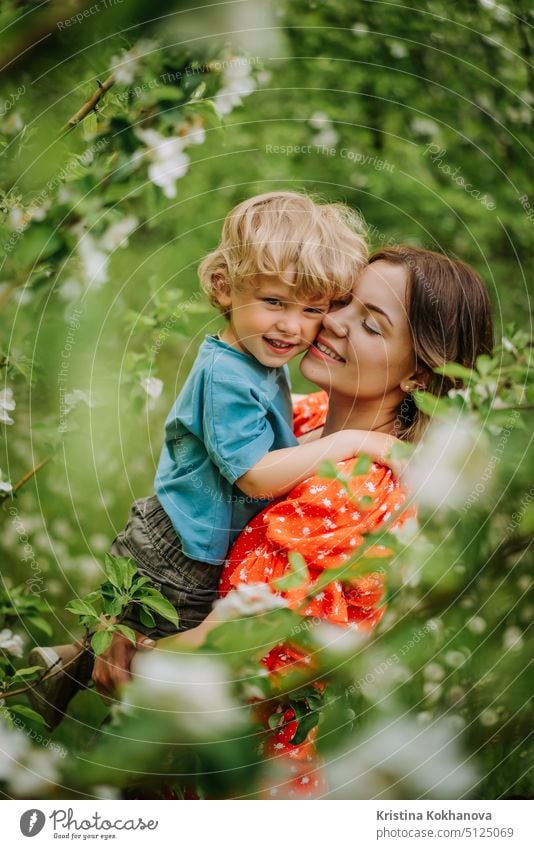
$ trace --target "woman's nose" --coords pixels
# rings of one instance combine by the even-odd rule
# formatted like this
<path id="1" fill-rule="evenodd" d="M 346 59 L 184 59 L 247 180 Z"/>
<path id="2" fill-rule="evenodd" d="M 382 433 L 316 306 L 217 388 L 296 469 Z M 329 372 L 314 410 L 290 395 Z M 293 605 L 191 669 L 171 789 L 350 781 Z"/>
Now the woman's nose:
<path id="1" fill-rule="evenodd" d="M 347 335 L 347 326 L 345 314 L 347 309 L 340 309 L 326 314 L 323 317 L 323 327 L 328 330 L 334 333 L 339 337 L 343 337 Z"/>

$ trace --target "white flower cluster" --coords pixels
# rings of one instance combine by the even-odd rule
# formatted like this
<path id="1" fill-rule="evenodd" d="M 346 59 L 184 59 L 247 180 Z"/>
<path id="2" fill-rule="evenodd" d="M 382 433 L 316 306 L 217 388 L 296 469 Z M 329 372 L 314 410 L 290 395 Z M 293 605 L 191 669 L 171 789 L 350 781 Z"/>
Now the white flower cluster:
<path id="1" fill-rule="evenodd" d="M 287 601 L 272 591 L 267 584 L 261 583 L 241 584 L 226 596 L 215 603 L 216 608 L 222 619 L 230 619 L 261 614 L 271 610 L 288 606 Z"/>
<path id="2" fill-rule="evenodd" d="M 171 714 L 177 736 L 181 732 L 188 737 L 201 738 L 214 733 L 220 733 L 243 724 L 247 709 L 239 705 L 233 697 L 225 666 L 211 657 L 155 649 L 146 653 L 139 652 L 132 663 L 133 681 L 125 690 L 124 709 L 138 708 L 164 712 L 167 716 Z"/>
<path id="3" fill-rule="evenodd" d="M 51 789 L 58 779 L 57 764 L 61 757 L 61 753 L 52 749 L 40 749 L 32 746 L 30 740 L 22 731 L 15 729 L 8 729 L 0 724 L 0 781 L 5 782 L 10 793 L 19 798 L 44 798 L 43 794 Z"/>
<path id="4" fill-rule="evenodd" d="M 327 114 L 319 111 L 313 114 L 309 120 L 310 127 L 318 132 L 313 139 L 314 144 L 318 147 L 334 148 L 340 138 Z"/>
<path id="5" fill-rule="evenodd" d="M 473 482 L 479 479 L 487 464 L 487 457 L 481 429 L 466 417 L 461 416 L 454 420 L 432 421 L 422 441 L 416 448 L 402 475 L 403 480 L 411 491 L 416 502 L 426 509 L 433 509 L 447 507 L 459 507 L 472 490 Z"/>
<path id="6" fill-rule="evenodd" d="M 242 104 L 242 99 L 248 96 L 256 89 L 257 85 L 256 81 L 250 71 L 250 64 L 242 59 L 236 59 L 226 65 L 223 76 L 223 84 L 216 96 L 214 101 L 216 109 L 220 116 L 229 114 L 237 107 Z"/>
<path id="7" fill-rule="evenodd" d="M 141 386 L 147 396 L 147 406 L 149 410 L 152 410 L 155 406 L 157 400 L 160 396 L 163 388 L 163 382 L 160 378 L 151 377 L 141 377 L 140 382 Z"/>
<path id="8" fill-rule="evenodd" d="M 0 633 L 0 649 L 15 657 L 20 658 L 23 656 L 23 646 L 24 646 L 22 638 L 18 635 L 13 634 L 11 630 L 7 629 L 3 629 Z"/>
<path id="9" fill-rule="evenodd" d="M 459 798 L 476 784 L 477 776 L 474 766 L 466 760 L 458 743 L 458 732 L 454 723 L 446 719 L 441 719 L 422 726 L 410 718 L 400 716 L 381 719 L 366 729 L 364 737 L 338 754 L 331 755 L 327 766 L 328 782 L 330 789 L 329 798 L 357 799 L 379 798 L 383 799 L 416 798 L 422 793 L 436 799 Z"/>
<path id="10" fill-rule="evenodd" d="M 64 397 L 64 402 L 65 408 L 64 413 L 67 414 L 71 412 L 80 402 L 85 404 L 87 407 L 92 408 L 96 405 L 96 403 L 90 392 L 86 392 L 79 389 L 74 389 L 73 391 L 65 394 Z"/>
<path id="11" fill-rule="evenodd" d="M 177 193 L 176 182 L 187 173 L 190 162 L 188 155 L 184 152 L 184 148 L 192 144 L 202 144 L 205 140 L 205 131 L 200 123 L 179 126 L 179 134 L 171 136 L 165 136 L 153 129 L 136 129 L 136 135 L 144 143 L 146 150 L 138 151 L 134 156 L 135 161 L 146 157 L 149 161 L 148 174 L 149 178 L 154 184 L 162 189 L 165 196 L 173 199 Z"/>
<path id="12" fill-rule="evenodd" d="M 11 388 L 7 388 L 0 391 L 0 423 L 11 425 L 15 423 L 9 414 L 11 412 L 17 407 L 13 397 L 13 392 Z"/>
<path id="13" fill-rule="evenodd" d="M 156 49 L 156 44 L 146 39 L 136 43 L 129 51 L 125 51 L 119 56 L 113 56 L 111 60 L 111 67 L 115 77 L 115 81 L 120 84 L 129 85 L 132 83 L 139 72 L 142 58 L 152 51 Z"/>
<path id="14" fill-rule="evenodd" d="M 10 481 L 6 479 L 4 479 L 2 470 L 0 468 L 0 492 L 8 493 L 12 491 L 12 485 Z"/>
<path id="15" fill-rule="evenodd" d="M 78 253 L 81 262 L 83 277 L 86 285 L 92 285 L 98 288 L 108 281 L 108 270 L 110 255 L 119 247 L 123 248 L 127 246 L 130 234 L 137 228 L 139 221 L 135 216 L 130 215 L 112 223 L 103 235 L 97 239 L 90 233 L 79 230 L 80 237 L 77 245 Z M 70 284 L 70 292 L 73 283 L 69 280 L 66 285 Z M 80 289 L 76 294 L 82 294 Z"/>

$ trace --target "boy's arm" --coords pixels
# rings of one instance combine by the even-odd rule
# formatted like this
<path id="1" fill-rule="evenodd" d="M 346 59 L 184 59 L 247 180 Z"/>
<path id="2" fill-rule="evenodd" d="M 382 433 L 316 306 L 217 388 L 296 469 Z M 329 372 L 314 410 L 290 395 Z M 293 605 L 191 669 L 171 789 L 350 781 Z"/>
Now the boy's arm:
<path id="1" fill-rule="evenodd" d="M 267 454 L 247 472 L 235 481 L 236 486 L 249 497 L 256 498 L 273 499 L 287 493 L 296 485 L 315 473 L 321 461 L 328 459 L 334 461 L 349 459 L 361 453 L 383 462 L 394 440 L 389 434 L 359 430 L 343 430 L 317 440 L 291 448 L 275 450 Z"/>
<path id="2" fill-rule="evenodd" d="M 306 433 L 297 438 L 300 445 L 306 444 L 310 442 L 313 442 L 321 438 L 324 426 L 320 427 Z"/>

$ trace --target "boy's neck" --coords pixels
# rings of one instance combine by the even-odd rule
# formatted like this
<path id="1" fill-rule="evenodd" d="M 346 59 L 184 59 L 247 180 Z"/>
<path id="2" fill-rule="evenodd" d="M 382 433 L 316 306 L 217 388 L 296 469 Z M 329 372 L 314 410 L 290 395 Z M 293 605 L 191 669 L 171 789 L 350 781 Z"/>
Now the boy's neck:
<path id="1" fill-rule="evenodd" d="M 219 340 L 234 348 L 242 353 L 249 353 L 244 349 L 235 335 L 229 322 L 223 330 L 218 333 Z"/>

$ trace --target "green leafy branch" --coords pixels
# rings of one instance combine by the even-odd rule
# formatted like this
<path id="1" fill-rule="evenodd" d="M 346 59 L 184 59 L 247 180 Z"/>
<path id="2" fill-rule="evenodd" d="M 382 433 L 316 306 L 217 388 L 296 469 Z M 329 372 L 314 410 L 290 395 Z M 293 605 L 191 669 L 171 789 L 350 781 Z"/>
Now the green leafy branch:
<path id="1" fill-rule="evenodd" d="M 152 586 L 149 578 L 139 575 L 133 562 L 129 558 L 115 557 L 106 554 L 104 570 L 108 580 L 84 599 L 77 598 L 66 605 L 68 611 L 80 617 L 81 624 L 85 627 L 93 650 L 98 656 L 110 646 L 114 633 L 120 633 L 135 645 L 136 637 L 133 629 L 116 620 L 131 605 L 138 605 L 140 621 L 147 627 L 152 628 L 156 625 L 153 613 L 158 614 L 169 621 L 178 628 L 179 618 L 176 610 L 166 597 Z"/>

